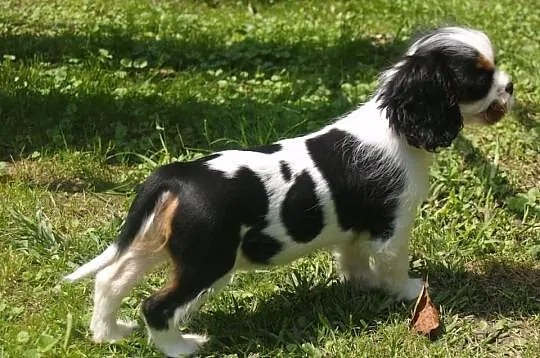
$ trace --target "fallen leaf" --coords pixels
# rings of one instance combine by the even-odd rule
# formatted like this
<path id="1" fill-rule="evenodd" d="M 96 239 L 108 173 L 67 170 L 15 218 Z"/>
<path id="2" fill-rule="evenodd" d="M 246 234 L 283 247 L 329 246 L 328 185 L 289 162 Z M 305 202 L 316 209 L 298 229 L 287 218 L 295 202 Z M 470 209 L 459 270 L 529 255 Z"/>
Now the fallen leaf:
<path id="1" fill-rule="evenodd" d="M 441 332 L 441 328 L 438 310 L 431 300 L 429 294 L 428 289 L 429 285 L 426 281 L 417 299 L 414 309 L 411 322 L 411 327 L 417 332 L 428 336 L 432 339 L 435 339 Z"/>

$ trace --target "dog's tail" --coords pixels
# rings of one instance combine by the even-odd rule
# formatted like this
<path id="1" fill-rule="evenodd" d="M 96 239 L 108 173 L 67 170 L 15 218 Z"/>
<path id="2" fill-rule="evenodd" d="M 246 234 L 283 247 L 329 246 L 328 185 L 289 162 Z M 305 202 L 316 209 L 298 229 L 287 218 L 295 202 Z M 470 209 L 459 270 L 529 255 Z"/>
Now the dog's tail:
<path id="1" fill-rule="evenodd" d="M 90 261 L 81 266 L 70 274 L 64 277 L 64 281 L 74 282 L 84 278 L 95 274 L 115 261 L 127 250 L 139 236 L 147 248 L 153 248 L 157 251 L 165 245 L 171 233 L 166 230 L 170 231 L 170 223 L 175 210 L 178 204 L 178 200 L 170 183 L 165 182 L 157 183 L 155 176 L 150 177 L 142 186 L 130 208 L 124 225 L 114 242 L 100 254 Z M 155 234 L 156 227 L 159 231 L 160 235 L 151 235 L 153 238 L 147 238 L 149 233 Z M 147 242 L 151 239 L 154 242 Z"/>
<path id="2" fill-rule="evenodd" d="M 115 242 L 107 248 L 99 255 L 90 261 L 80 267 L 69 275 L 64 276 L 64 280 L 70 282 L 74 282 L 86 277 L 92 275 L 96 273 L 113 262 L 116 258 L 119 252 L 118 247 Z"/>

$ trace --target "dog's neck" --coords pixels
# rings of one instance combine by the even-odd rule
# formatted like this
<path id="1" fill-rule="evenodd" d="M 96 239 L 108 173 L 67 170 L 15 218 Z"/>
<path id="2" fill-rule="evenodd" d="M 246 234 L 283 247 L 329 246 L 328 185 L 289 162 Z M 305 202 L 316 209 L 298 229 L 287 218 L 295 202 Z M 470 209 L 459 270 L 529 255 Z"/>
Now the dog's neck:
<path id="1" fill-rule="evenodd" d="M 346 131 L 354 135 L 360 142 L 377 146 L 388 150 L 390 155 L 399 155 L 400 152 L 407 152 L 416 157 L 424 157 L 423 161 L 428 165 L 431 163 L 433 155 L 428 151 L 409 145 L 405 139 L 390 128 L 389 121 L 386 115 L 385 109 L 379 109 L 380 104 L 375 96 L 368 101 L 328 126 L 308 136 L 309 137 L 315 136 L 335 128 Z"/>

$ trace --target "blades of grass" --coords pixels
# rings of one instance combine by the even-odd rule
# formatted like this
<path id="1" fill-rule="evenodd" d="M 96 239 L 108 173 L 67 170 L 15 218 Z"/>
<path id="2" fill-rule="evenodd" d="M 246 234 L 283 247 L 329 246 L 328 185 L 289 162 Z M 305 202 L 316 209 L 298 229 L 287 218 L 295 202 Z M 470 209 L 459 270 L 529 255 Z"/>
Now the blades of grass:
<path id="1" fill-rule="evenodd" d="M 68 343 L 71 336 L 72 329 L 73 323 L 73 318 L 71 313 L 69 312 L 68 311 L 66 318 L 66 329 L 63 342 L 63 349 L 66 350 L 67 348 Z"/>
<path id="2" fill-rule="evenodd" d="M 138 158 L 144 163 L 145 163 L 151 167 L 151 168 L 155 168 L 159 166 L 159 163 L 153 160 L 149 157 L 135 152 L 120 152 L 115 154 L 114 154 L 107 157 L 107 159 L 111 159 L 116 157 L 129 156 L 134 156 Z"/>
<path id="3" fill-rule="evenodd" d="M 34 218 L 28 217 L 16 209 L 8 208 L 8 212 L 11 218 L 16 222 L 17 231 L 19 242 L 21 238 L 26 239 L 28 243 L 31 243 L 33 249 L 44 248 L 47 252 L 56 249 L 64 239 L 59 233 L 55 233 L 48 219 L 40 207 L 36 212 Z"/>

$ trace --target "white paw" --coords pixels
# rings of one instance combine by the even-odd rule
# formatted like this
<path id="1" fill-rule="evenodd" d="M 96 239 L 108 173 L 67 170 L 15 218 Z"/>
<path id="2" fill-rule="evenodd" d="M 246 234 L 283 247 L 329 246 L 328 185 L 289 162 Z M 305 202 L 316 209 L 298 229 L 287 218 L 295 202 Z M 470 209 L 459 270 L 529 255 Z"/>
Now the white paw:
<path id="1" fill-rule="evenodd" d="M 207 342 L 207 338 L 203 336 L 190 334 L 181 336 L 177 341 L 172 341 L 157 347 L 168 357 L 181 357 L 190 356 L 198 352 L 203 345 Z"/>
<path id="2" fill-rule="evenodd" d="M 127 321 L 119 320 L 114 324 L 107 324 L 103 322 L 99 323 L 92 323 L 90 329 L 93 333 L 93 338 L 94 342 L 99 343 L 108 342 L 112 343 L 124 338 L 130 335 L 137 326 L 137 323 L 134 321 Z"/>
<path id="3" fill-rule="evenodd" d="M 415 300 L 419 295 L 421 291 L 424 284 L 424 280 L 417 278 L 409 278 L 407 282 L 398 296 L 397 299 L 401 301 L 406 301 Z"/>
<path id="4" fill-rule="evenodd" d="M 183 335 L 175 329 L 162 331 L 150 330 L 150 335 L 155 345 L 162 353 L 168 357 L 183 357 L 192 355 L 198 352 L 203 345 L 208 341 L 208 338 L 204 336 L 192 334 L 187 334 Z"/>

